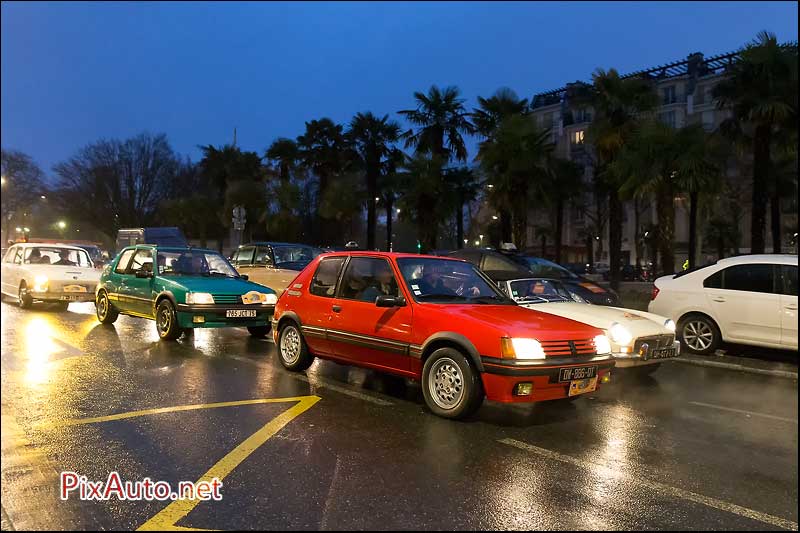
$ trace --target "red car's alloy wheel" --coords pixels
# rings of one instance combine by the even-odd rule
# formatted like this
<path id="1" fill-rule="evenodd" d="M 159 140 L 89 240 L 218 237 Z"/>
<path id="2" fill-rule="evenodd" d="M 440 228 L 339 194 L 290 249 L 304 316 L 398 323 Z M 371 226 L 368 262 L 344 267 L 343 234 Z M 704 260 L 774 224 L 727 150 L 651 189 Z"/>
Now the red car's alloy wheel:
<path id="1" fill-rule="evenodd" d="M 463 397 L 464 391 L 464 387 L 463 378 L 456 363 L 451 359 L 447 357 L 437 360 L 432 369 L 433 379 L 429 381 L 430 393 L 433 400 L 441 409 L 452 409 L 459 404 Z"/>

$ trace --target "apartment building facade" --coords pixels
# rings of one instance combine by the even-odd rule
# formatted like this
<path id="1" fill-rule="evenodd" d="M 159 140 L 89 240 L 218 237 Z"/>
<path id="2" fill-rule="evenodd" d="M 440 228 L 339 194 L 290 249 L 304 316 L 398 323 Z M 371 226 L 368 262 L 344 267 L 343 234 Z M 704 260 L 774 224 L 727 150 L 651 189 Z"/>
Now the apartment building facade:
<path id="1" fill-rule="evenodd" d="M 593 109 L 579 108 L 571 100 L 583 82 L 576 82 L 561 88 L 535 95 L 531 104 L 533 117 L 541 128 L 550 128 L 557 155 L 572 160 L 584 167 L 585 191 L 571 202 L 564 217 L 562 248 L 562 262 L 587 262 L 589 242 L 593 243 L 594 262 L 608 262 L 608 231 L 607 214 L 603 215 L 602 198 L 596 198 L 592 191 L 594 160 L 591 148 L 587 141 L 587 130 L 593 119 Z M 702 53 L 693 53 L 683 60 L 623 75 L 622 78 L 641 77 L 653 81 L 660 100 L 656 112 L 658 119 L 675 128 L 700 123 L 708 131 L 714 131 L 731 113 L 725 109 L 718 109 L 712 95 L 713 88 L 725 77 L 727 67 L 737 60 L 737 52 L 705 58 Z M 624 202 L 622 248 L 623 261 L 630 264 L 656 262 L 655 251 L 648 237 L 656 220 L 655 203 L 646 199 Z M 734 227 L 738 224 L 740 237 L 738 252 L 749 252 L 750 212 L 750 170 L 746 161 L 731 164 L 727 170 L 728 181 L 735 184 L 736 195 L 708 199 L 702 214 L 706 220 L 713 210 L 726 209 Z M 676 218 L 675 223 L 676 269 L 680 268 L 688 255 L 688 197 L 680 194 L 675 196 Z M 529 216 L 528 247 L 539 241 L 535 228 L 546 228 L 552 214 L 533 209 Z M 698 246 L 700 262 L 716 259 L 714 247 L 704 241 L 701 229 Z M 784 225 L 797 227 L 796 209 L 784 217 Z M 771 237 L 767 228 L 767 247 L 771 246 Z"/>

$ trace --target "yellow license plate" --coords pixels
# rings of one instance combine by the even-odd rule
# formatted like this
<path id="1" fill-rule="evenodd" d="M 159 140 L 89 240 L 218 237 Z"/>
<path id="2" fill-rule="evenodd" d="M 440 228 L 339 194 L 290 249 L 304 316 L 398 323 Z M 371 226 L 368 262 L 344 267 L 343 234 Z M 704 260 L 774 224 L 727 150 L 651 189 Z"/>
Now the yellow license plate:
<path id="1" fill-rule="evenodd" d="M 83 293 L 87 292 L 87 290 L 85 286 L 77 285 L 68 285 L 63 288 L 64 293 L 65 292 L 69 292 L 76 293 L 74 292 Z"/>
<path id="2" fill-rule="evenodd" d="M 576 380 L 570 382 L 569 392 L 569 396 L 573 396 L 590 392 L 596 391 L 597 381 L 597 377 L 589 378 L 588 379 Z"/>

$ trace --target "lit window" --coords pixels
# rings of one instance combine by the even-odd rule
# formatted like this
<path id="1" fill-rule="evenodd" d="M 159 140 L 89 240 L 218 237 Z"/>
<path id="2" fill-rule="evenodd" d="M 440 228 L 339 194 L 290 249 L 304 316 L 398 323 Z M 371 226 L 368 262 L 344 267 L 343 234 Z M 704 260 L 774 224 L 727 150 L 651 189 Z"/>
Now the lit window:
<path id="1" fill-rule="evenodd" d="M 572 133 L 572 140 L 573 144 L 584 144 L 585 132 L 584 130 L 579 130 Z"/>

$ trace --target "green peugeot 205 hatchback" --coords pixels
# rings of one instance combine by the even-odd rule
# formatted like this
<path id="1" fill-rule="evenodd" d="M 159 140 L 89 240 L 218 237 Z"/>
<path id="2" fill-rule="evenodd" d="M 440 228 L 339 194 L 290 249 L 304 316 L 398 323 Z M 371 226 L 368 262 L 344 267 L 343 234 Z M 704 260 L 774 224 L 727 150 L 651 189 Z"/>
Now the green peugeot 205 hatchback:
<path id="1" fill-rule="evenodd" d="M 95 301 L 98 320 L 105 324 L 113 323 L 122 314 L 155 320 L 158 333 L 162 340 L 173 340 L 192 328 L 235 327 L 246 327 L 252 336 L 264 337 L 270 332 L 270 321 L 278 298 L 272 289 L 249 281 L 247 277 L 240 275 L 220 253 L 210 250 L 187 247 L 166 247 L 151 245 L 137 245 L 124 248 L 104 269 L 96 289 Z"/>

